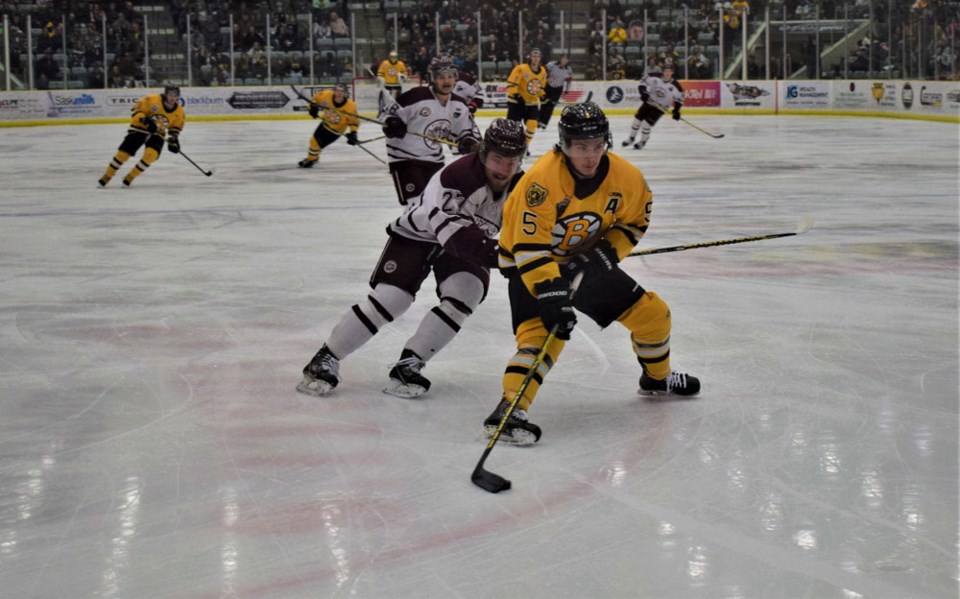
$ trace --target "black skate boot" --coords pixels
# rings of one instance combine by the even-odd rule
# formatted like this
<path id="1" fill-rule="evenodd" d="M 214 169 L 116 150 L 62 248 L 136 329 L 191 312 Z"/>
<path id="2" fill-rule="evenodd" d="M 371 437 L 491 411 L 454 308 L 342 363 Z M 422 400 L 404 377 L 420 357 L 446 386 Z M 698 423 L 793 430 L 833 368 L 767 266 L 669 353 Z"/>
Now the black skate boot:
<path id="1" fill-rule="evenodd" d="M 303 370 L 303 379 L 297 386 L 298 392 L 317 397 L 327 395 L 338 385 L 340 379 L 339 374 L 339 359 L 332 354 L 325 344 Z"/>
<path id="2" fill-rule="evenodd" d="M 304 159 L 298 162 L 298 166 L 301 168 L 311 168 L 319 161 L 317 160 Z"/>
<path id="3" fill-rule="evenodd" d="M 640 378 L 638 393 L 644 395 L 660 395 L 693 396 L 698 394 L 700 390 L 700 380 L 693 376 L 683 373 L 671 372 L 665 380 L 658 380 L 651 378 L 645 371 Z"/>
<path id="4" fill-rule="evenodd" d="M 420 373 L 425 363 L 416 353 L 408 349 L 404 349 L 398 362 L 394 364 L 389 374 L 391 381 L 390 385 L 382 390 L 386 393 L 403 398 L 413 398 L 421 396 L 429 390 L 431 382 Z"/>
<path id="5" fill-rule="evenodd" d="M 499 440 L 505 442 L 518 445 L 531 445 L 537 442 L 541 436 L 542 432 L 539 426 L 529 422 L 526 412 L 517 406 L 511 413 L 500 434 Z M 488 438 L 492 438 L 501 422 L 503 415 L 510 404 L 506 399 L 502 399 L 495 410 L 484 420 L 484 429 Z"/>
<path id="6" fill-rule="evenodd" d="M 626 139 L 622 141 L 621 146 L 625 148 L 629 147 L 630 145 L 634 143 L 634 137 L 627 137 Z"/>

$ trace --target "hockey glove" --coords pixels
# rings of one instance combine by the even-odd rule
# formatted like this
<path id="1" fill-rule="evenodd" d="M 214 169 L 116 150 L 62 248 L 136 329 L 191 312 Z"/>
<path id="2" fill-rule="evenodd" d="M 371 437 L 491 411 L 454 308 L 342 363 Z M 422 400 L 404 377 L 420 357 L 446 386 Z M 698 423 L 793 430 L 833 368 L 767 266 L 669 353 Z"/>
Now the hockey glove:
<path id="1" fill-rule="evenodd" d="M 646 102 L 649 100 L 649 94 L 645 87 L 640 87 L 639 89 L 639 93 L 641 101 Z"/>
<path id="2" fill-rule="evenodd" d="M 311 103 L 308 111 L 310 116 L 315 119 L 319 118 L 320 108 L 318 104 Z"/>
<path id="3" fill-rule="evenodd" d="M 540 318 L 547 329 L 555 333 L 557 338 L 563 340 L 569 340 L 577 321 L 570 296 L 571 292 L 569 283 L 562 278 L 558 278 L 536 284 L 535 290 Z"/>
<path id="4" fill-rule="evenodd" d="M 350 145 L 358 145 L 359 143 L 356 131 L 350 131 L 345 134 L 346 141 Z"/>
<path id="5" fill-rule="evenodd" d="M 681 115 L 680 108 L 679 106 L 675 106 L 672 111 L 672 116 L 673 120 L 678 121 L 681 119 Z"/>
<path id="6" fill-rule="evenodd" d="M 509 98 L 519 106 L 525 106 L 526 102 L 525 101 L 519 94 L 511 96 Z"/>
<path id="7" fill-rule="evenodd" d="M 177 136 L 170 136 L 167 140 L 167 147 L 170 153 L 176 154 L 180 153 L 180 144 Z"/>
<path id="8" fill-rule="evenodd" d="M 460 140 L 457 147 L 458 151 L 461 155 L 471 153 L 477 150 L 479 146 L 479 141 L 472 137 L 465 137 Z"/>
<path id="9" fill-rule="evenodd" d="M 474 101 L 471 101 L 468 106 L 468 110 L 469 110 L 471 114 L 475 114 L 478 108 L 478 104 Z"/>
<path id="10" fill-rule="evenodd" d="M 601 239 L 597 245 L 584 253 L 574 256 L 572 260 L 563 266 L 564 274 L 571 277 L 578 272 L 583 272 L 585 278 L 591 278 L 611 272 L 618 265 L 619 257 L 614 247 L 605 239 Z"/>
<path id="11" fill-rule="evenodd" d="M 407 124 L 399 117 L 395 116 L 391 116 L 386 119 L 383 128 L 384 134 L 389 138 L 403 138 L 407 132 Z"/>
<path id="12" fill-rule="evenodd" d="M 145 117 L 141 117 L 140 121 L 142 125 L 146 128 L 151 135 L 156 133 L 158 129 L 158 125 L 153 119 Z"/>

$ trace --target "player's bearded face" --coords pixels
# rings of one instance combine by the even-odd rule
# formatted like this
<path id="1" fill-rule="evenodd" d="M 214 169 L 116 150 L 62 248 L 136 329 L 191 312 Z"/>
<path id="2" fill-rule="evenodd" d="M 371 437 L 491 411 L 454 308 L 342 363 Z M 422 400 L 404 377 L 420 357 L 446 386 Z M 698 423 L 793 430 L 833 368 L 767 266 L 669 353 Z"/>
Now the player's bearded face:
<path id="1" fill-rule="evenodd" d="M 175 107 L 180 96 L 174 92 L 169 92 L 164 95 L 164 101 L 165 107 L 169 110 Z"/>
<path id="2" fill-rule="evenodd" d="M 591 177 L 596 174 L 602 158 L 606 152 L 607 148 L 607 141 L 603 138 L 597 138 L 593 139 L 572 140 L 569 145 L 563 149 L 568 159 L 570 164 L 577 173 L 584 177 Z"/>
<path id="3" fill-rule="evenodd" d="M 491 189 L 496 192 L 500 192 L 505 189 L 514 175 L 520 167 L 522 160 L 522 156 L 514 157 L 506 157 L 494 152 L 487 152 L 484 163 L 487 181 Z"/>

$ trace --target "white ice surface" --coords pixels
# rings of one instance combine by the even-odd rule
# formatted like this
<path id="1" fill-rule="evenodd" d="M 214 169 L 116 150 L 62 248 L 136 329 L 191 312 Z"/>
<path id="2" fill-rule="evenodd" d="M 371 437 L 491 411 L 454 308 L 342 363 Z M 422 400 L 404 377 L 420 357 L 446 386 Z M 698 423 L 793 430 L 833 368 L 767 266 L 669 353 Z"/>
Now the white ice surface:
<path id="1" fill-rule="evenodd" d="M 672 306 L 673 365 L 701 377 L 704 393 L 693 401 L 651 402 L 635 394 L 639 369 L 623 329 L 582 321 L 530 412 L 545 434 L 536 448 L 494 447 L 486 468 L 513 480 L 513 490 L 493 496 L 470 484 L 469 475 L 484 449 L 479 425 L 499 399 L 501 370 L 514 351 L 503 278 L 495 277 L 488 297 L 458 337 L 425 371 L 435 386 L 419 401 L 383 395 L 388 367 L 435 298 L 430 280 L 412 309 L 342 364 L 343 384 L 327 399 L 308 398 L 293 391 L 302 369 L 343 311 L 362 299 L 385 238 L 383 228 L 399 211 L 389 176 L 378 161 L 341 141 L 327 150 L 313 170 L 298 169 L 313 122 L 187 123 L 182 149 L 215 175 L 207 179 L 181 157 L 166 154 L 128 189 L 95 185 L 125 132 L 122 125 L 1 129 L 0 155 L 0 597 L 559 597 L 956 598 L 958 593 L 958 128 L 954 125 L 893 120 L 792 117 L 690 117 L 692 123 L 727 135 L 716 141 L 679 122 L 661 121 L 645 151 L 625 151 L 644 170 L 656 196 L 652 226 L 640 248 L 692 243 L 793 230 L 807 216 L 816 226 L 802 236 L 628 259 L 623 267 Z M 555 122 L 533 146 L 542 154 L 556 138 Z M 616 152 L 630 118 L 615 117 Z M 380 134 L 365 123 L 360 138 Z M 366 146 L 383 157 L 382 141 Z"/>

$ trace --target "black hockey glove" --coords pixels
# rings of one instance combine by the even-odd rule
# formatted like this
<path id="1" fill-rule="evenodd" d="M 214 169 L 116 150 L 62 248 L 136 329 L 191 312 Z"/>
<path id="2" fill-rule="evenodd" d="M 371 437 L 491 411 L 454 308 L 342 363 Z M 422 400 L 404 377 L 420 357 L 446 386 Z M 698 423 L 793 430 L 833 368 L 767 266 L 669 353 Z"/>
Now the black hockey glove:
<path id="1" fill-rule="evenodd" d="M 151 135 L 156 133 L 158 129 L 158 125 L 153 119 L 145 117 L 141 117 L 140 121 L 142 125 L 146 128 Z"/>
<path id="2" fill-rule="evenodd" d="M 311 103 L 308 111 L 310 116 L 315 119 L 319 118 L 320 108 L 318 104 Z"/>
<path id="3" fill-rule="evenodd" d="M 673 120 L 678 121 L 682 118 L 681 117 L 680 106 L 675 106 L 672 111 L 672 116 Z"/>
<path id="4" fill-rule="evenodd" d="M 407 132 L 407 124 L 399 117 L 395 116 L 391 116 L 386 119 L 383 128 L 384 134 L 389 138 L 403 138 Z"/>
<path id="5" fill-rule="evenodd" d="M 345 134 L 346 141 L 350 145 L 358 145 L 359 143 L 356 132 L 350 131 Z"/>
<path id="6" fill-rule="evenodd" d="M 460 140 L 457 147 L 458 151 L 461 155 L 471 153 L 475 151 L 479 148 L 479 141 L 472 137 L 465 137 Z"/>
<path id="7" fill-rule="evenodd" d="M 547 329 L 554 332 L 557 338 L 563 340 L 569 340 L 577 321 L 571 298 L 571 291 L 569 283 L 562 278 L 542 282 L 535 286 L 535 290 L 540 317 Z"/>
<path id="8" fill-rule="evenodd" d="M 180 153 L 180 144 L 177 136 L 170 136 L 167 140 L 167 147 L 170 153 L 176 154 Z"/>
<path id="9" fill-rule="evenodd" d="M 572 277 L 578 272 L 583 272 L 585 278 L 590 278 L 608 273 L 615 268 L 619 261 L 618 255 L 614 247 L 606 239 L 602 239 L 595 247 L 581 254 L 574 256 L 572 260 L 563 266 L 564 275 Z"/>
<path id="10" fill-rule="evenodd" d="M 515 95 L 509 97 L 519 106 L 525 106 L 526 102 L 525 101 L 519 94 L 515 94 Z"/>
<path id="11" fill-rule="evenodd" d="M 641 86 L 640 88 L 639 86 L 639 93 L 641 101 L 646 102 L 649 100 L 649 94 L 645 87 Z"/>
<path id="12" fill-rule="evenodd" d="M 475 114 L 478 108 L 478 106 L 476 102 L 475 101 L 471 101 L 468 105 L 468 110 L 469 110 L 471 114 Z"/>

